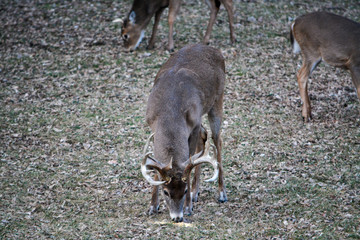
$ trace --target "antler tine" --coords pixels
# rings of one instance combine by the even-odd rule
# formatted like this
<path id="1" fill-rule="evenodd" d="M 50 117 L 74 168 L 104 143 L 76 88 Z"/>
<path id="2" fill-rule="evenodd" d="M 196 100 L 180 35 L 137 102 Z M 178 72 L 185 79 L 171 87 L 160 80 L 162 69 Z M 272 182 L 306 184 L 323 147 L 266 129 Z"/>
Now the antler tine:
<path id="1" fill-rule="evenodd" d="M 188 161 L 191 165 L 192 164 L 195 162 L 193 161 L 201 157 L 202 156 L 208 155 L 209 153 L 210 144 L 208 140 L 208 138 L 205 145 L 205 148 L 201 151 L 192 156 L 190 156 Z"/>
<path id="2" fill-rule="evenodd" d="M 172 169 L 172 158 L 167 166 L 165 166 L 160 162 L 151 156 L 149 156 L 153 153 L 151 152 L 146 153 L 147 150 L 150 144 L 151 139 L 154 135 L 154 133 L 152 133 L 147 140 L 144 148 L 143 153 L 144 157 L 141 164 L 141 171 L 143 176 L 150 184 L 155 185 L 161 185 L 167 182 L 171 182 L 171 178 L 169 179 L 166 174 L 166 170 L 168 170 Z M 155 169 L 156 169 L 163 179 L 167 179 L 167 181 L 157 181 L 153 179 L 150 175 L 151 171 L 146 168 L 151 167 Z M 154 163 L 146 164 L 147 160 L 147 159 L 149 159 Z"/>
<path id="3" fill-rule="evenodd" d="M 173 157 L 172 156 L 168 164 L 164 169 L 167 170 L 171 170 L 172 168 Z"/>
<path id="4" fill-rule="evenodd" d="M 150 156 L 151 152 L 150 152 L 146 154 L 145 155 L 141 164 L 141 171 L 144 178 L 152 185 L 161 185 L 165 183 L 167 181 L 157 181 L 153 180 L 153 179 L 149 174 L 149 170 L 147 170 L 147 166 L 146 162 L 148 158 L 152 160 L 154 163 L 155 164 L 151 166 L 155 167 L 158 172 L 160 168 L 161 170 L 161 166 L 157 163 L 159 162 L 151 157 Z"/>
<path id="5" fill-rule="evenodd" d="M 219 172 L 219 168 L 217 160 L 215 157 L 213 157 L 212 159 L 211 157 L 210 163 L 213 165 L 214 169 L 214 173 L 212 178 L 205 180 L 203 181 L 207 182 L 211 182 L 215 181 L 218 177 Z M 216 156 L 217 156 L 217 151 L 215 146 L 213 144 L 212 147 L 214 152 L 214 156 Z"/>
<path id="6" fill-rule="evenodd" d="M 143 151 L 143 155 L 145 155 L 148 148 L 150 144 L 151 139 L 154 135 L 156 133 L 152 133 L 147 140 Z"/>
<path id="7" fill-rule="evenodd" d="M 205 143 L 205 147 L 204 151 L 203 156 L 208 155 L 209 155 L 210 147 L 210 141 L 207 137 L 207 139 Z"/>
<path id="8" fill-rule="evenodd" d="M 190 173 L 193 168 L 200 164 L 205 163 L 209 163 L 213 166 L 214 170 L 214 172 L 213 176 L 209 179 L 205 180 L 207 182 L 215 181 L 217 179 L 219 172 L 219 167 L 217 161 L 215 157 L 211 157 L 209 153 L 210 151 L 210 142 L 208 138 L 207 139 L 205 145 L 205 149 L 200 153 L 196 154 L 192 157 L 186 162 L 186 166 L 183 175 L 183 179 L 186 179 Z M 214 152 L 214 156 L 216 156 L 217 152 L 214 146 L 212 145 Z"/>
<path id="9" fill-rule="evenodd" d="M 202 156 L 203 154 L 204 156 L 204 150 L 205 152 L 204 148 L 202 151 L 192 156 L 190 156 L 189 160 L 191 161 L 189 161 L 192 165 L 194 161 L 195 158 L 195 160 Z"/>
<path id="10" fill-rule="evenodd" d="M 151 156 L 149 155 L 153 155 L 153 152 L 149 152 L 145 155 L 147 155 L 147 157 L 156 163 L 158 164 L 156 165 L 162 166 L 162 163 L 158 161 L 158 160 Z"/>
<path id="11" fill-rule="evenodd" d="M 113 20 L 112 23 L 118 23 L 123 24 L 124 20 L 123 22 L 123 19 L 119 18 L 117 18 Z"/>
<path id="12" fill-rule="evenodd" d="M 219 172 L 219 168 L 218 163 L 216 158 L 209 155 L 210 144 L 209 144 L 206 149 L 206 156 L 205 154 L 201 157 L 197 159 L 193 162 L 193 167 L 203 163 L 209 163 L 213 166 L 214 170 L 214 173 L 213 176 L 209 179 L 203 181 L 207 182 L 211 182 L 216 180 L 218 176 Z M 214 156 L 217 154 L 215 147 L 212 145 L 214 152 Z"/>

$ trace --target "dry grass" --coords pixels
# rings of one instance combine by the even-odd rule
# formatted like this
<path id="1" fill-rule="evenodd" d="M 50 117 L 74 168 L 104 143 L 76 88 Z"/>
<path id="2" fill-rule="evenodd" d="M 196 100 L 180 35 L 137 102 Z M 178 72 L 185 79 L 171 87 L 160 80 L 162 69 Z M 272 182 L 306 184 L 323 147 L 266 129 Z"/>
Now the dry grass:
<path id="1" fill-rule="evenodd" d="M 314 121 L 303 125 L 300 112 L 301 105 L 295 74 L 302 60 L 292 55 L 288 38 L 289 25 L 296 16 L 316 10 L 329 10 L 360 22 L 360 8 L 358 0 L 317 2 L 311 1 L 244 1 L 234 0 L 237 42 L 233 47 L 229 43 L 226 10 L 221 10 L 211 38 L 211 45 L 219 47 L 226 58 L 227 72 L 223 130 L 225 179 L 230 202 L 221 205 L 216 202 L 216 184 L 202 184 L 200 202 L 195 204 L 191 223 L 179 225 L 170 223 L 167 209 L 161 204 L 161 214 L 154 216 L 146 215 L 150 199 L 150 187 L 142 178 L 139 169 L 140 154 L 145 140 L 151 130 L 144 123 L 146 101 L 154 78 L 160 66 L 170 55 L 165 49 L 167 41 L 167 27 L 166 16 L 162 19 L 156 51 L 145 51 L 145 41 L 149 39 L 149 33 L 137 52 L 127 54 L 122 51 L 119 35 L 120 26 L 112 23 L 113 19 L 125 16 L 131 5 L 131 0 L 119 1 L 104 0 L 93 3 L 86 1 L 18 1 L 2 0 L 0 4 L 0 105 L 0 188 L 0 239 L 156 239 L 160 238 L 185 239 L 360 239 L 360 107 L 349 73 L 321 64 L 313 75 L 310 91 L 313 107 Z M 176 22 L 175 45 L 177 49 L 201 40 L 207 24 L 209 11 L 203 1 L 185 0 Z"/>

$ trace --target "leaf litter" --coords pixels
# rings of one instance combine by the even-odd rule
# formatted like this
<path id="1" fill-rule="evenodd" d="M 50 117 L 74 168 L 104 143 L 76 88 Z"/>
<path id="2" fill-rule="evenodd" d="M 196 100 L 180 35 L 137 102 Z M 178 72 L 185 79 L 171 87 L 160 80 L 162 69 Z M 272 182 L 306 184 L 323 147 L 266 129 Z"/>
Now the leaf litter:
<path id="1" fill-rule="evenodd" d="M 301 63 L 301 57 L 292 55 L 288 37 L 289 25 L 297 16 L 312 11 L 327 10 L 360 22 L 358 1 L 234 1 L 237 44 L 230 45 L 226 10 L 222 7 L 213 30 L 210 45 L 220 48 L 226 60 L 227 79 L 224 104 L 224 122 L 222 130 L 225 179 L 229 202 L 222 204 L 217 203 L 217 184 L 201 183 L 199 202 L 195 203 L 193 215 L 185 218 L 190 222 L 172 224 L 163 201 L 158 215 L 148 216 L 151 188 L 142 178 L 139 167 L 143 145 L 151 131 L 144 121 L 147 98 L 157 71 L 170 55 L 165 49 L 167 42 L 167 30 L 166 9 L 160 23 L 155 51 L 147 51 L 145 47 L 150 35 L 151 25 L 147 29 L 146 37 L 136 53 L 123 53 L 121 44 L 120 24 L 111 22 L 117 18 L 123 18 L 130 9 L 132 1 L 6 1 L 0 2 L 0 42 L 0 105 L 0 172 L 1 182 L 0 235 L 5 239 L 53 238 L 64 239 L 136 239 L 168 237 L 174 239 L 195 238 L 232 239 L 358 239 L 360 235 L 360 161 L 360 107 L 349 72 L 322 64 L 313 73 L 309 90 L 315 119 L 307 125 L 301 121 L 301 104 L 296 81 L 296 72 Z M 179 49 L 187 44 L 201 41 L 206 28 L 209 11 L 204 2 L 188 0 L 183 3 L 175 23 L 175 48 Z"/>

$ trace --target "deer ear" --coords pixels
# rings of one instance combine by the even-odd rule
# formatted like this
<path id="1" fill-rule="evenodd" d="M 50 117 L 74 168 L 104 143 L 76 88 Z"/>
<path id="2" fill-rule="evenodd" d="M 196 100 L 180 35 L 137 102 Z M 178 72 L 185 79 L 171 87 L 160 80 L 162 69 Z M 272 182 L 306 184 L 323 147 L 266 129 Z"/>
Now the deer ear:
<path id="1" fill-rule="evenodd" d="M 130 23 L 135 24 L 136 13 L 133 11 L 132 11 L 129 16 L 129 19 Z"/>

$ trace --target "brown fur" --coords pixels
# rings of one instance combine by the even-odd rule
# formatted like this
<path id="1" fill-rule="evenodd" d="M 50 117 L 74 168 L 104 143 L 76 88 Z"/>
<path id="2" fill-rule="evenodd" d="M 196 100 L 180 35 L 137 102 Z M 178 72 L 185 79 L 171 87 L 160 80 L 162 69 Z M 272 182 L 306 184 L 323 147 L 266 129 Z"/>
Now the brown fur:
<path id="1" fill-rule="evenodd" d="M 220 130 L 222 119 L 223 96 L 225 79 L 225 68 L 224 59 L 220 51 L 214 48 L 200 44 L 184 47 L 175 54 L 162 66 L 157 75 L 148 102 L 146 116 L 146 120 L 154 133 L 154 154 L 156 159 L 164 165 L 168 164 L 172 158 L 172 169 L 166 174 L 172 179 L 170 183 L 164 184 L 163 190 L 170 194 L 171 198 L 166 198 L 170 214 L 173 212 L 182 213 L 185 189 L 190 187 L 190 181 L 184 182 L 182 178 L 186 162 L 196 151 L 202 149 L 207 132 L 201 127 L 202 115 L 207 114 L 209 119 L 213 140 L 217 151 L 217 159 L 219 166 L 219 202 L 227 201 L 223 182 L 221 162 L 221 143 Z M 153 191 L 150 212 L 156 212 L 159 203 L 158 192 L 159 187 L 155 186 Z M 191 208 L 190 191 L 188 191 L 185 204 L 185 213 L 191 214 Z M 198 195 L 198 187 L 195 182 L 193 194 Z"/>
<path id="2" fill-rule="evenodd" d="M 127 51 L 131 50 L 135 50 L 137 43 L 142 32 L 150 22 L 151 18 L 155 15 L 155 19 L 151 37 L 148 45 L 148 49 L 154 48 L 156 34 L 161 15 L 165 8 L 169 7 L 168 22 L 169 26 L 168 41 L 168 50 L 173 51 L 174 47 L 173 34 L 173 25 L 174 23 L 181 4 L 181 0 L 153 0 L 149 1 L 139 0 L 134 0 L 132 7 L 127 17 L 124 21 L 122 28 L 121 35 L 124 41 L 124 46 Z M 215 23 L 216 17 L 222 3 L 228 12 L 230 35 L 231 42 L 234 43 L 235 41 L 233 9 L 233 5 L 232 0 L 210 0 L 209 2 L 210 12 L 210 18 L 204 39 L 204 43 L 208 45 L 213 25 Z M 131 12 L 134 12 L 136 17 L 134 22 L 130 21 Z"/>
<path id="3" fill-rule="evenodd" d="M 325 12 L 315 12 L 296 18 L 291 34 L 298 43 L 301 49 L 303 61 L 302 67 L 298 72 L 297 77 L 301 98 L 303 102 L 302 115 L 305 121 L 311 120 L 311 108 L 308 93 L 308 78 L 312 70 L 314 70 L 319 62 L 323 60 L 332 66 L 345 68 L 350 70 L 353 82 L 357 90 L 357 94 L 360 100 L 360 24 L 341 16 Z"/>

